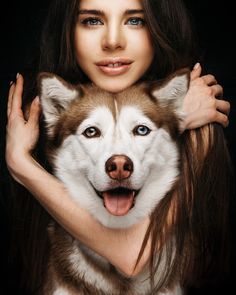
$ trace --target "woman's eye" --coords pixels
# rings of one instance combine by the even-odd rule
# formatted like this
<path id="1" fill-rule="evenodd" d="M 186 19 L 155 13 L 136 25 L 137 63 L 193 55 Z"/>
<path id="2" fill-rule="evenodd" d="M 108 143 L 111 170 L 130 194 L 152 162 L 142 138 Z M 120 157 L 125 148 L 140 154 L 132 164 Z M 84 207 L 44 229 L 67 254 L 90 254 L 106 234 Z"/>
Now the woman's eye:
<path id="1" fill-rule="evenodd" d="M 88 26 L 92 26 L 103 25 L 103 23 L 99 18 L 91 17 L 89 18 L 87 18 L 80 21 L 83 25 Z"/>
<path id="2" fill-rule="evenodd" d="M 127 22 L 128 25 L 137 26 L 144 26 L 145 22 L 146 21 L 142 18 L 138 17 L 132 17 L 134 18 L 130 18 Z"/>
<path id="3" fill-rule="evenodd" d="M 136 135 L 140 136 L 144 136 L 148 135 L 151 131 L 151 129 L 144 125 L 139 125 L 135 127 L 133 131 L 133 134 Z"/>
<path id="4" fill-rule="evenodd" d="M 99 129 L 95 127 L 90 127 L 86 129 L 84 129 L 86 130 L 82 133 L 85 137 L 90 138 L 100 137 L 101 135 L 101 133 Z"/>

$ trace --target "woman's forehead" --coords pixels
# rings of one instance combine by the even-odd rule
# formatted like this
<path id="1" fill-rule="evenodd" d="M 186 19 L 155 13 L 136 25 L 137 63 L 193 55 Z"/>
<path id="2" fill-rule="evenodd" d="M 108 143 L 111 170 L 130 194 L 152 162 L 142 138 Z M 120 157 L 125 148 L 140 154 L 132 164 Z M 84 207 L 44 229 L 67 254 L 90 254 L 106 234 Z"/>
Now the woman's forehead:
<path id="1" fill-rule="evenodd" d="M 119 9 L 125 9 L 123 10 L 132 9 L 141 9 L 142 7 L 142 0 L 80 0 L 80 9 L 94 9 L 107 10 L 114 9 L 112 10 Z"/>

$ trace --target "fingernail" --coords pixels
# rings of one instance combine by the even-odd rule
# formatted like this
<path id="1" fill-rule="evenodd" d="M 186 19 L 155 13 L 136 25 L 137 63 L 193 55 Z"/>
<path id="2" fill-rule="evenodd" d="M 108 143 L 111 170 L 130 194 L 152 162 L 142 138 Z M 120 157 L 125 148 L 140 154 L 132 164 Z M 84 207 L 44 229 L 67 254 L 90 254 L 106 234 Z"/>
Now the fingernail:
<path id="1" fill-rule="evenodd" d="M 19 72 L 16 74 L 16 78 L 17 80 L 20 74 L 19 73 Z"/>
<path id="2" fill-rule="evenodd" d="M 195 64 L 193 68 L 195 70 L 199 68 L 200 64 L 199 62 Z"/>
<path id="3" fill-rule="evenodd" d="M 12 81 L 11 80 L 9 84 L 10 86 L 15 82 Z"/>
<path id="4" fill-rule="evenodd" d="M 36 96 L 34 100 L 36 102 L 34 103 L 40 104 L 39 96 Z"/>

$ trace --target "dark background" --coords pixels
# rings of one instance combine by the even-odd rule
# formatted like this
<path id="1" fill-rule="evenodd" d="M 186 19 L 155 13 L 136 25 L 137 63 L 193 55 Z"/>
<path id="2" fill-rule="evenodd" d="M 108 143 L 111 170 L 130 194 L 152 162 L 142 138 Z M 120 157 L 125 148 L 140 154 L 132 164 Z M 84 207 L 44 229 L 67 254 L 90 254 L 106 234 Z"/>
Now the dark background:
<path id="1" fill-rule="evenodd" d="M 205 71 L 215 75 L 218 81 L 224 88 L 224 98 L 231 103 L 231 110 L 229 118 L 230 124 L 225 130 L 226 137 L 234 167 L 236 167 L 236 138 L 235 134 L 236 126 L 236 76 L 235 72 L 236 64 L 236 46 L 232 43 L 236 41 L 236 20 L 235 11 L 233 8 L 233 1 L 227 0 L 221 2 L 212 0 L 185 0 L 186 3 L 193 17 L 198 35 L 202 54 L 203 64 Z M 15 75 L 30 61 L 31 52 L 37 49 L 37 44 L 40 34 L 41 25 L 46 13 L 50 0 L 45 0 L 28 2 L 23 0 L 19 1 L 4 1 L 6 8 L 1 8 L 0 33 L 1 42 L 0 45 L 0 154 L 0 176 L 1 186 L 7 185 L 8 177 L 5 167 L 4 156 L 6 115 L 6 107 L 7 93 L 10 81 L 14 79 Z M 232 257 L 232 266 L 229 274 L 223 282 L 216 286 L 210 286 L 196 290 L 192 290 L 190 294 L 231 294 L 230 287 L 235 289 L 234 282 L 234 268 L 236 264 L 235 254 Z M 5 273 L 7 257 L 6 256 L 8 229 L 6 202 L 7 196 L 2 193 L 0 201 L 1 210 L 0 217 L 1 243 L 2 252 L 0 263 L 2 268 L 2 272 Z M 232 233 L 233 239 L 233 247 L 236 247 L 235 238 L 235 228 L 236 224 L 235 217 L 235 201 L 232 197 L 231 210 Z M 10 285 L 12 277 L 7 276 L 3 276 L 3 281 L 0 285 L 2 287 Z M 2 294 L 9 294 L 7 290 L 0 292 Z M 15 295 L 18 295 L 16 287 Z"/>

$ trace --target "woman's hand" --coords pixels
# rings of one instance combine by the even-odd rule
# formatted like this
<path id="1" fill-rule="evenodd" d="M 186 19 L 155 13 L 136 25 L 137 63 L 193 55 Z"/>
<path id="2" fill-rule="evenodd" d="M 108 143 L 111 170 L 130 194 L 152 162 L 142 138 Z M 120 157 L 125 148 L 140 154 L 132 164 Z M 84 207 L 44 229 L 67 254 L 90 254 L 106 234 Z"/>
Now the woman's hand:
<path id="1" fill-rule="evenodd" d="M 230 105 L 229 102 L 218 98 L 223 96 L 223 88 L 217 82 L 214 76 L 209 74 L 207 75 L 200 76 L 202 70 L 201 66 L 198 62 L 191 72 L 189 89 L 184 99 L 183 108 L 183 112 L 185 116 L 183 124 L 183 129 L 194 129 L 202 126 L 212 122 L 216 122 L 219 123 L 225 127 L 227 127 L 229 122 L 228 117 L 230 109 Z"/>
<path id="2" fill-rule="evenodd" d="M 37 97 L 34 99 L 30 107 L 28 116 L 27 121 L 21 109 L 22 105 L 23 81 L 22 75 L 18 74 L 17 77 L 16 82 L 11 85 L 9 92 L 8 100 L 7 113 L 8 121 L 6 131 L 6 160 L 8 168 L 13 177 L 17 180 L 15 174 L 20 168 L 21 170 L 20 164 L 24 158 L 29 157 L 31 152 L 34 148 L 37 142 L 39 134 L 39 124 L 38 124 L 40 112 L 40 107 L 39 98 Z"/>

